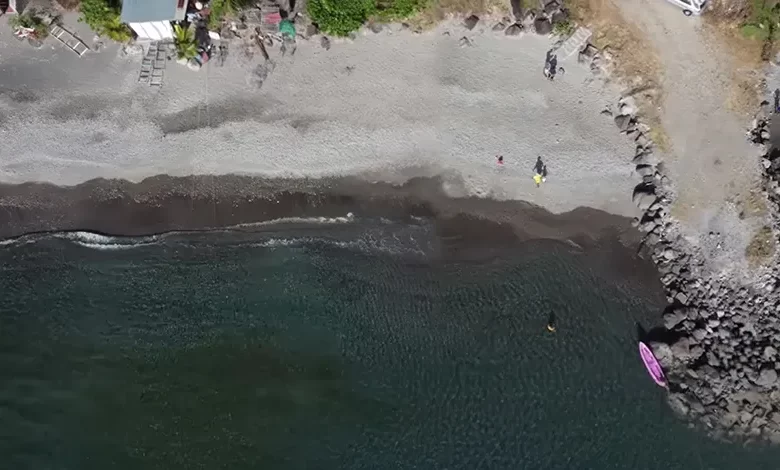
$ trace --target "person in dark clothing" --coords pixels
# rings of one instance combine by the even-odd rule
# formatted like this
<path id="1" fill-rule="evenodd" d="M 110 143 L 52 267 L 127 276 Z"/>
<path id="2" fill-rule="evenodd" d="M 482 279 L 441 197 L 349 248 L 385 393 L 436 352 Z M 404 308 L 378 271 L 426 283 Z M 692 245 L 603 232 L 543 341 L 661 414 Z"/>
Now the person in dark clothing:
<path id="1" fill-rule="evenodd" d="M 534 166 L 534 170 L 536 173 L 541 175 L 545 165 L 541 158 L 541 156 L 538 156 L 537 160 Z"/>
<path id="2" fill-rule="evenodd" d="M 553 54 L 549 60 L 549 64 L 548 62 L 549 68 L 548 79 L 552 81 L 554 78 L 557 71 L 557 55 Z"/>
<path id="3" fill-rule="evenodd" d="M 504 161 L 504 157 L 502 156 L 497 156 L 497 162 L 499 165 L 503 165 Z"/>

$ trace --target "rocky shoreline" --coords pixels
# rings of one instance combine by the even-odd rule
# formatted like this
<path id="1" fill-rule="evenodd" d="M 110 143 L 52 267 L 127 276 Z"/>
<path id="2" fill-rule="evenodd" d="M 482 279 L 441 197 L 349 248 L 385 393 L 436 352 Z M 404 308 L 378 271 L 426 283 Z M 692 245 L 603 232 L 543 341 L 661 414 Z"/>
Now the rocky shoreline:
<path id="1" fill-rule="evenodd" d="M 654 144 L 648 136 L 649 128 L 638 121 L 631 99 L 622 98 L 618 103 L 614 119 L 619 130 L 635 142 L 637 151 L 631 158 L 642 181 L 634 188 L 633 201 L 642 213 L 633 223 L 644 234 L 643 247 L 658 269 L 669 303 L 663 314 L 663 327 L 653 330 L 646 338 L 665 370 L 669 384 L 668 401 L 673 410 L 715 437 L 728 440 L 780 442 L 780 345 L 773 340 L 780 335 L 780 270 L 776 264 L 764 272 L 759 280 L 748 286 L 721 275 L 706 273 L 705 256 L 683 239 L 681 228 L 669 212 L 675 195 L 673 185 L 666 175 L 663 162 L 654 155 Z M 763 146 L 762 166 L 764 195 L 770 202 L 770 217 L 774 227 L 770 236 L 777 240 L 777 229 L 780 225 L 780 150 L 769 145 L 771 118 L 761 112 L 748 135 L 753 144 Z M 589 62 L 595 73 L 603 70 L 604 58 L 594 46 L 588 45 L 580 54 L 580 62 Z M 609 109 L 602 113 L 613 115 Z"/>

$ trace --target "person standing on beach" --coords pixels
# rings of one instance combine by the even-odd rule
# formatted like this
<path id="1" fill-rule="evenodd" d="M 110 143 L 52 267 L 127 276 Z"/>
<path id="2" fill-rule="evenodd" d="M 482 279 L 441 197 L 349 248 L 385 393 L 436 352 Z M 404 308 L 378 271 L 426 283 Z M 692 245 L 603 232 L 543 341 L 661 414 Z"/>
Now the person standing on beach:
<path id="1" fill-rule="evenodd" d="M 538 157 L 533 169 L 536 173 L 541 175 L 542 172 L 545 166 L 545 165 L 540 155 Z"/>
<path id="2" fill-rule="evenodd" d="M 503 165 L 504 163 L 504 157 L 502 156 L 497 156 L 497 162 L 499 165 Z"/>

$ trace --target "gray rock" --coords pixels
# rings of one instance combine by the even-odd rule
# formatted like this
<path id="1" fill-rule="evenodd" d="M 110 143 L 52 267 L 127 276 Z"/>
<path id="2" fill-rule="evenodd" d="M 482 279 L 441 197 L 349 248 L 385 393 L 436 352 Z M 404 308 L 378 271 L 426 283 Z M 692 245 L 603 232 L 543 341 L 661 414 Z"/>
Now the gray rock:
<path id="1" fill-rule="evenodd" d="M 681 292 L 680 292 L 674 297 L 676 301 L 685 306 L 688 302 L 688 297 L 685 293 Z"/>
<path id="2" fill-rule="evenodd" d="M 644 153 L 639 153 L 632 159 L 632 163 L 639 165 L 652 165 L 654 161 L 654 157 L 650 154 Z"/>
<path id="3" fill-rule="evenodd" d="M 720 425 L 727 429 L 731 428 L 738 420 L 739 418 L 737 414 L 732 412 L 729 412 L 722 415 L 720 421 Z"/>
<path id="4" fill-rule="evenodd" d="M 370 23 L 369 28 L 373 33 L 377 33 L 377 34 L 383 31 L 384 27 L 381 23 Z"/>
<path id="5" fill-rule="evenodd" d="M 741 423 L 746 426 L 754 419 L 753 415 L 749 412 L 745 410 L 744 410 L 740 413 L 739 418 Z"/>
<path id="6" fill-rule="evenodd" d="M 766 368 L 762 369 L 758 377 L 755 381 L 756 384 L 763 387 L 771 387 L 775 385 L 777 381 L 778 377 L 777 373 L 774 369 Z"/>
<path id="7" fill-rule="evenodd" d="M 492 27 L 492 31 L 496 32 L 499 31 L 503 31 L 506 27 L 505 23 L 499 21 Z"/>
<path id="8" fill-rule="evenodd" d="M 639 146 L 643 147 L 647 147 L 651 142 L 650 141 L 645 135 L 640 133 L 635 140 L 635 143 Z"/>
<path id="9" fill-rule="evenodd" d="M 616 125 L 621 132 L 626 132 L 629 128 L 632 123 L 632 117 L 628 115 L 619 115 L 614 117 L 614 121 Z"/>
<path id="10" fill-rule="evenodd" d="M 560 10 L 554 13 L 553 13 L 551 17 L 551 21 L 553 25 L 560 24 L 568 22 L 569 18 L 569 13 L 565 10 Z"/>
<path id="11" fill-rule="evenodd" d="M 671 351 L 673 356 L 683 361 L 687 361 L 691 359 L 690 348 L 690 340 L 686 337 L 682 337 L 674 343 L 671 347 Z"/>
<path id="12" fill-rule="evenodd" d="M 639 191 L 634 193 L 633 198 L 634 203 L 640 210 L 645 211 L 658 199 L 654 193 L 650 193 Z"/>
<path id="13" fill-rule="evenodd" d="M 664 326 L 666 329 L 671 330 L 685 319 L 685 315 L 678 310 L 673 311 L 665 313 L 663 316 Z"/>
<path id="14" fill-rule="evenodd" d="M 505 35 L 510 36 L 516 36 L 520 34 L 523 30 L 523 26 L 520 24 L 516 23 L 511 25 L 505 30 Z"/>
<path id="15" fill-rule="evenodd" d="M 320 41 L 321 47 L 322 47 L 326 50 L 329 50 L 331 46 L 331 44 L 330 40 L 327 36 L 323 36 Z"/>
<path id="16" fill-rule="evenodd" d="M 309 38 L 316 35 L 320 33 L 318 26 L 314 24 L 310 24 L 306 27 L 305 32 L 305 37 Z"/>
<path id="17" fill-rule="evenodd" d="M 556 0 L 551 0 L 544 5 L 544 9 L 543 10 L 546 14 L 550 15 L 557 11 L 560 7 L 560 3 Z"/>
<path id="18" fill-rule="evenodd" d="M 777 351 L 774 347 L 770 346 L 766 346 L 768 347 L 765 347 L 763 353 L 763 357 L 767 359 L 772 359 L 777 355 Z"/>
<path id="19" fill-rule="evenodd" d="M 703 414 L 705 411 L 704 405 L 699 401 L 694 399 L 690 399 L 689 402 L 690 410 L 698 414 Z"/>
<path id="20" fill-rule="evenodd" d="M 533 23 L 535 32 L 540 35 L 547 35 L 551 33 L 552 29 L 552 25 L 548 19 L 544 17 L 536 17 Z"/>
<path id="21" fill-rule="evenodd" d="M 687 415 L 689 410 L 686 399 L 684 395 L 679 393 L 673 392 L 668 395 L 669 404 L 673 411 L 681 415 Z"/>
<path id="22" fill-rule="evenodd" d="M 468 37 L 464 36 L 459 40 L 459 46 L 462 47 L 468 47 L 472 45 L 472 42 Z"/>
<path id="23" fill-rule="evenodd" d="M 674 359 L 674 355 L 670 346 L 664 343 L 658 343 L 654 342 L 649 345 L 651 348 L 656 358 L 659 362 L 664 368 L 670 368 L 673 364 Z"/>
<path id="24" fill-rule="evenodd" d="M 720 362 L 716 356 L 712 351 L 708 351 L 706 354 L 707 360 L 707 364 L 713 367 L 718 367 L 720 366 Z"/>
<path id="25" fill-rule="evenodd" d="M 479 17 L 475 15 L 471 15 L 464 20 L 464 25 L 468 30 L 472 30 L 477 25 L 479 21 Z"/>
<path id="26" fill-rule="evenodd" d="M 638 174 L 643 177 L 646 176 L 651 176 L 655 175 L 656 170 L 655 169 L 652 165 L 644 164 L 639 164 L 641 165 L 636 165 L 635 169 Z"/>

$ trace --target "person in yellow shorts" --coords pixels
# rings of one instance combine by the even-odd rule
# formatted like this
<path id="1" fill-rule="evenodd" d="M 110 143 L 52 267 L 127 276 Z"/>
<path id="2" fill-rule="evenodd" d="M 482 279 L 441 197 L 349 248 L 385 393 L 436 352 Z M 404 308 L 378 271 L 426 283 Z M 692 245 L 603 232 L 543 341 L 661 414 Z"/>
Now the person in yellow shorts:
<path id="1" fill-rule="evenodd" d="M 535 182 L 537 187 L 539 187 L 541 183 L 543 178 L 541 174 L 537 173 L 536 173 L 533 178 Z"/>

